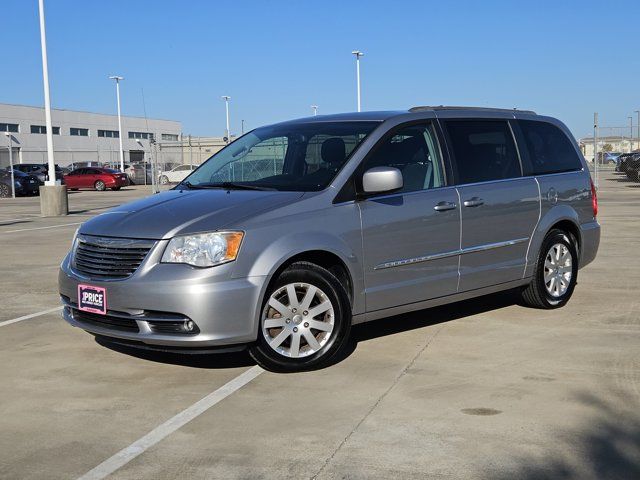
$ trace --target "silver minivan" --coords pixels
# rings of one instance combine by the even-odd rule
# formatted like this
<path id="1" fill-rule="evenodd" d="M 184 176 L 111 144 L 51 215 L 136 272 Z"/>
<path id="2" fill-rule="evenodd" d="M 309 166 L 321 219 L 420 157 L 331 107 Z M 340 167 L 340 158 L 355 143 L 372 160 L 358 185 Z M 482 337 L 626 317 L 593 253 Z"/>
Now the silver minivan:
<path id="1" fill-rule="evenodd" d="M 253 130 L 219 151 L 172 190 L 117 207 L 87 221 L 80 228 L 58 274 L 65 321 L 109 342 L 159 351 L 208 353 L 248 348 L 258 364 L 275 371 L 290 371 L 321 367 L 345 345 L 354 324 L 509 289 L 521 289 L 524 304 L 547 309 L 563 306 L 573 294 L 579 269 L 595 259 L 600 237 L 596 195 L 584 158 L 567 128 L 558 120 L 528 111 L 457 107 L 415 107 L 408 111 L 352 113 L 299 119 Z"/>

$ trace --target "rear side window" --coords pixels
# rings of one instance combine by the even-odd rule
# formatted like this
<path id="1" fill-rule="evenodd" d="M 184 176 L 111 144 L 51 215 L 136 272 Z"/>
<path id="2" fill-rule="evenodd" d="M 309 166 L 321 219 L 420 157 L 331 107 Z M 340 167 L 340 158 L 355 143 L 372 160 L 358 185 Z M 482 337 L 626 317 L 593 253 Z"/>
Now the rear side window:
<path id="1" fill-rule="evenodd" d="M 520 120 L 519 124 L 523 133 L 534 175 L 557 173 L 562 172 L 580 170 L 582 167 L 579 157 L 573 145 L 569 139 L 559 128 L 552 124 L 544 122 L 536 121 Z"/>
<path id="2" fill-rule="evenodd" d="M 464 121 L 446 121 L 446 126 L 452 146 L 456 167 L 458 184 L 464 184 L 521 177 L 521 168 L 515 145 L 511 131 L 506 121 L 480 120 L 466 120 Z"/>

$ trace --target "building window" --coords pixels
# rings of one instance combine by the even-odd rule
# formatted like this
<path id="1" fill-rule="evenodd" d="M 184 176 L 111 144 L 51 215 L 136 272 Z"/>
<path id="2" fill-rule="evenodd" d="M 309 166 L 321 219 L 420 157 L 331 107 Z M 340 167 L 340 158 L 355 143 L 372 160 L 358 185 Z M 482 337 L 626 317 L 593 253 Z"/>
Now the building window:
<path id="1" fill-rule="evenodd" d="M 128 132 L 128 137 L 131 139 L 153 139 L 154 137 L 153 133 L 141 132 L 130 132 L 132 131 Z"/>
<path id="2" fill-rule="evenodd" d="M 179 137 L 177 134 L 164 134 L 164 132 L 161 136 L 162 140 L 165 141 L 178 141 Z"/>
<path id="3" fill-rule="evenodd" d="M 19 133 L 19 126 L 18 124 L 4 123 L 0 123 L 0 131 L 5 132 Z"/>
<path id="4" fill-rule="evenodd" d="M 98 133 L 98 137 L 109 138 L 119 138 L 119 133 L 118 131 L 110 130 L 98 130 L 97 133 Z"/>
<path id="5" fill-rule="evenodd" d="M 84 128 L 72 128 L 74 127 L 70 128 L 70 135 L 73 136 L 89 136 L 89 130 Z"/>
<path id="6" fill-rule="evenodd" d="M 36 125 L 31 125 L 31 133 L 34 134 L 45 134 L 47 133 L 46 128 L 46 126 Z M 58 127 L 54 126 L 53 128 L 52 126 L 52 131 L 53 135 L 60 135 L 60 127 Z"/>

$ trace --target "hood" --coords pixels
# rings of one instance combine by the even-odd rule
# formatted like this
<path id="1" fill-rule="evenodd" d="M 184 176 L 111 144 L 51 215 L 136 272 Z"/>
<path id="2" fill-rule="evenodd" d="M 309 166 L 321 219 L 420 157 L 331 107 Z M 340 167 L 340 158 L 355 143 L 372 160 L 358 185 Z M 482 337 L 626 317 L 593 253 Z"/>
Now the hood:
<path id="1" fill-rule="evenodd" d="M 83 234 L 129 238 L 152 239 L 170 238 L 176 235 L 223 229 L 229 225 L 265 211 L 294 202 L 303 196 L 304 192 L 290 192 L 211 189 L 213 190 L 172 190 L 119 206 L 101 214 L 84 223 L 79 230 Z"/>

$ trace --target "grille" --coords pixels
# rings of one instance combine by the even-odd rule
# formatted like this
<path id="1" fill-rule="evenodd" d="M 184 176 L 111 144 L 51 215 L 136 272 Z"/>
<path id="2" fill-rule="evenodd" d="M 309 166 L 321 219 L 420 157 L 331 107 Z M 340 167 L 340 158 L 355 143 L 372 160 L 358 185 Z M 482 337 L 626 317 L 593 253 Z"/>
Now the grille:
<path id="1" fill-rule="evenodd" d="M 136 320 L 108 315 L 101 315 L 82 311 L 72 308 L 72 314 L 74 319 L 80 322 L 91 325 L 114 330 L 129 332 L 139 332 L 139 328 Z"/>
<path id="2" fill-rule="evenodd" d="M 84 235 L 78 235 L 74 256 L 74 264 L 75 270 L 91 278 L 104 279 L 124 279 L 133 274 L 140 265 L 154 244 L 153 241 L 145 240 L 99 237 Z"/>

